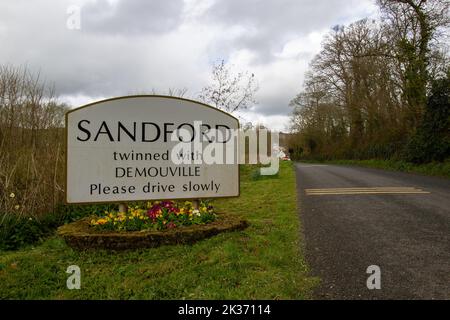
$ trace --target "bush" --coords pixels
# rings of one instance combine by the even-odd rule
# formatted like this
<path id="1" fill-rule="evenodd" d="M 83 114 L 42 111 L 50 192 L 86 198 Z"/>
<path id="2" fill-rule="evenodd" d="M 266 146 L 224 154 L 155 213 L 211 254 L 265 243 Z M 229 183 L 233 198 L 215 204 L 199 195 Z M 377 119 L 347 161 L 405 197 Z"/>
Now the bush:
<path id="1" fill-rule="evenodd" d="M 6 213 L 0 214 L 0 250 L 15 250 L 27 245 L 34 244 L 53 234 L 58 227 L 64 224 L 69 223 L 94 214 L 101 214 L 106 211 L 116 208 L 116 205 L 110 204 L 104 205 L 59 205 L 55 211 L 47 214 L 42 215 L 38 218 L 10 213 Z"/>
<path id="2" fill-rule="evenodd" d="M 422 124 L 418 129 L 416 133 L 411 139 L 406 147 L 404 157 L 406 161 L 417 163 L 426 163 L 434 161 L 443 161 L 450 156 L 450 78 L 448 77 L 434 81 L 431 94 L 428 100 L 426 112 Z"/>
<path id="3" fill-rule="evenodd" d="M 49 229 L 44 223 L 32 218 L 20 217 L 12 215 L 6 215 L 2 217 L 2 224 L 0 234 L 0 250 L 12 250 L 17 249 L 25 245 L 37 242 L 38 241 L 48 235 Z"/>

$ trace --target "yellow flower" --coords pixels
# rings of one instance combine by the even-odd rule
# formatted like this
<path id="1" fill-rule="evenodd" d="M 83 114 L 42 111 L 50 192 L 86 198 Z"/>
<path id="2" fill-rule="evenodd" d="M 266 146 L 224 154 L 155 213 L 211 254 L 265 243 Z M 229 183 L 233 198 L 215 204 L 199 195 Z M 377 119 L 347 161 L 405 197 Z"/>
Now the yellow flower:
<path id="1" fill-rule="evenodd" d="M 13 194 L 12 192 L 9 196 L 10 198 L 14 198 L 15 196 L 14 192 Z"/>
<path id="2" fill-rule="evenodd" d="M 107 223 L 108 221 L 106 219 L 102 218 L 98 220 L 97 223 L 98 224 L 102 225 Z"/>
<path id="3" fill-rule="evenodd" d="M 15 207 L 15 210 L 19 210 L 20 209 L 20 205 L 15 205 L 14 209 Z"/>

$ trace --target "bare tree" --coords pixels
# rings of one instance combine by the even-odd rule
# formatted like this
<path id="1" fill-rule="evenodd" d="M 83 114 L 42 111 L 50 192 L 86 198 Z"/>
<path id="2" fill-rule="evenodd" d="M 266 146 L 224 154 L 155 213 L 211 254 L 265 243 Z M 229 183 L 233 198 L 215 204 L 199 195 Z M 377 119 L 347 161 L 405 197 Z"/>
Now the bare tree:
<path id="1" fill-rule="evenodd" d="M 162 91 L 154 88 L 150 90 L 150 94 L 153 95 L 163 95 L 172 97 L 176 97 L 183 98 L 187 96 L 188 90 L 187 88 L 168 88 L 167 91 Z M 144 95 L 149 94 L 148 91 L 135 91 L 130 94 L 137 95 Z"/>
<path id="2" fill-rule="evenodd" d="M 444 76 L 449 69 L 449 59 L 445 46 L 445 31 L 449 24 L 449 2 L 441 0 L 378 0 L 383 16 L 381 21 L 364 19 L 347 26 L 335 26 L 323 42 L 322 51 L 313 59 L 302 90 L 290 103 L 294 108 L 291 120 L 293 131 L 297 133 L 295 145 L 304 152 L 322 157 L 349 158 L 388 158 L 394 156 L 400 157 L 407 143 L 422 124 L 432 80 Z"/>
<path id="3" fill-rule="evenodd" d="M 203 102 L 230 113 L 233 113 L 239 110 L 247 109 L 250 106 L 257 103 L 254 96 L 258 89 L 257 81 L 253 73 L 245 72 L 234 72 L 231 67 L 226 64 L 224 60 L 213 66 L 211 84 L 203 88 L 199 94 L 198 99 Z"/>

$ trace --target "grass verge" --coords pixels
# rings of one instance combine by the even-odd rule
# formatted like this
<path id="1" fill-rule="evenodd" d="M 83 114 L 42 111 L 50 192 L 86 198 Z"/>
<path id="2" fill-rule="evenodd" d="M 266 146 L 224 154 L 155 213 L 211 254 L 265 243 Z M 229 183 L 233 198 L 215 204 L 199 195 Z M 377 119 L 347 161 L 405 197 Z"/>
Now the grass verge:
<path id="1" fill-rule="evenodd" d="M 444 162 L 437 162 L 425 164 L 417 164 L 409 163 L 404 161 L 386 160 L 379 160 L 373 159 L 371 160 L 335 160 L 313 161 L 307 161 L 301 160 L 302 162 L 321 163 L 326 163 L 344 165 L 353 165 L 365 167 L 383 169 L 388 170 L 422 174 L 425 175 L 445 177 L 450 178 L 450 161 L 448 160 Z"/>
<path id="2" fill-rule="evenodd" d="M 318 283 L 318 279 L 309 277 L 301 249 L 298 214 L 296 206 L 295 176 L 292 163 L 283 162 L 278 176 L 254 178 L 255 167 L 241 166 L 241 197 L 214 201 L 218 210 L 245 217 L 251 225 L 244 231 L 222 234 L 192 245 L 167 246 L 151 249 L 114 253 L 106 251 L 73 251 L 58 237 L 51 237 L 38 246 L 0 253 L 0 299 L 305 299 L 310 298 L 312 288 Z M 81 290 L 67 290 L 66 285 L 67 276 L 66 270 L 69 265 L 78 265 L 81 269 Z"/>

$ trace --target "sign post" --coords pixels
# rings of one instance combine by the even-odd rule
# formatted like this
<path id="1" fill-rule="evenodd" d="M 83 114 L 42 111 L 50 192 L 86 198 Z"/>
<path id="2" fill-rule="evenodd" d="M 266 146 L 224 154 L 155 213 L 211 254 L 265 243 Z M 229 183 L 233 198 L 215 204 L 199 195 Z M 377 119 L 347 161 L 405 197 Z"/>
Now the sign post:
<path id="1" fill-rule="evenodd" d="M 127 213 L 128 209 L 128 206 L 124 203 L 119 203 L 119 212 L 122 213 Z"/>
<path id="2" fill-rule="evenodd" d="M 184 99 L 162 96 L 128 96 L 100 101 L 69 111 L 66 115 L 67 144 L 66 203 L 95 203 L 114 202 L 119 203 L 119 211 L 127 212 L 126 202 L 133 201 L 176 199 L 192 199 L 194 206 L 198 208 L 199 199 L 210 198 L 239 196 L 239 166 L 237 161 L 227 162 L 217 158 L 223 148 L 237 156 L 237 144 L 229 133 L 239 129 L 239 123 L 236 118 L 222 111 L 198 102 Z M 216 157 L 211 161 L 212 154 Z"/>

